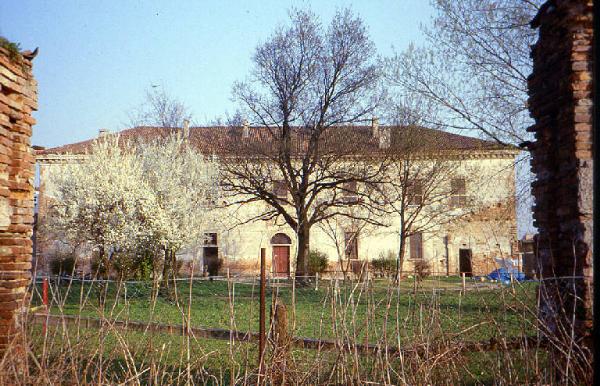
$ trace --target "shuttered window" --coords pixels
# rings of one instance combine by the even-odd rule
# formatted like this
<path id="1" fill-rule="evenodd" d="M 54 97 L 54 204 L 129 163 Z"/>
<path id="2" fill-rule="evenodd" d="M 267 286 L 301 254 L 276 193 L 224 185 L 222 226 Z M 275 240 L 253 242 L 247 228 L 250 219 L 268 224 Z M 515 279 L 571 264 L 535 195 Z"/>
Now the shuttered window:
<path id="1" fill-rule="evenodd" d="M 284 180 L 275 180 L 273 183 L 273 194 L 278 198 L 282 199 L 286 199 L 287 197 L 288 189 L 287 191 L 287 186 Z"/>
<path id="2" fill-rule="evenodd" d="M 415 233 L 409 237 L 410 253 L 410 258 L 415 260 L 419 260 L 423 258 L 423 246 L 422 233 Z"/>
<path id="3" fill-rule="evenodd" d="M 421 180 L 415 180 L 410 182 L 407 186 L 407 199 L 409 205 L 421 205 L 423 202 L 423 188 Z"/>
<path id="4" fill-rule="evenodd" d="M 357 182 L 355 181 L 351 181 L 343 184 L 343 191 L 344 201 L 350 203 L 354 202 L 358 200 L 357 189 Z"/>
<path id="5" fill-rule="evenodd" d="M 450 206 L 454 208 L 466 206 L 467 204 L 466 186 L 466 182 L 464 178 L 457 178 L 451 180 L 451 189 Z"/>

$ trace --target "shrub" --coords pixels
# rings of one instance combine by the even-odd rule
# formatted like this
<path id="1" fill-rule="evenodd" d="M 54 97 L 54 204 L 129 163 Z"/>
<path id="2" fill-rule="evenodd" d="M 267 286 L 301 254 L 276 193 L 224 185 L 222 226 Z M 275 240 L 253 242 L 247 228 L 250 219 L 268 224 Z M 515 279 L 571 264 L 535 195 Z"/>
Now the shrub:
<path id="1" fill-rule="evenodd" d="M 57 256 L 51 260 L 50 268 L 53 275 L 59 275 L 63 274 L 72 275 L 74 271 L 76 264 L 75 258 L 72 256 Z"/>
<path id="2" fill-rule="evenodd" d="M 8 51 L 9 58 L 14 62 L 21 62 L 20 45 L 17 43 L 11 42 L 5 38 L 1 36 L 0 37 L 0 46 Z"/>
<path id="3" fill-rule="evenodd" d="M 111 256 L 112 267 L 116 273 L 119 278 L 123 280 L 126 280 L 132 277 L 135 269 L 134 261 L 133 263 L 132 259 L 127 254 L 116 253 Z"/>
<path id="4" fill-rule="evenodd" d="M 95 254 L 94 255 L 91 260 L 90 264 L 91 272 L 92 276 L 98 276 L 98 278 L 106 278 L 108 274 L 109 269 L 108 268 L 108 261 L 105 259 Z"/>
<path id="5" fill-rule="evenodd" d="M 328 257 L 325 253 L 318 251 L 310 251 L 308 258 L 308 272 L 311 276 L 317 273 L 324 273 L 328 266 Z"/>
<path id="6" fill-rule="evenodd" d="M 415 261 L 414 265 L 415 275 L 417 280 L 421 280 L 427 277 L 431 274 L 431 268 L 430 263 L 426 260 L 417 260 L 419 261 Z"/>
<path id="7" fill-rule="evenodd" d="M 388 251 L 387 253 L 381 253 L 378 258 L 371 260 L 371 266 L 373 271 L 378 274 L 385 277 L 389 277 L 393 275 L 396 271 L 396 257 L 392 251 Z"/>

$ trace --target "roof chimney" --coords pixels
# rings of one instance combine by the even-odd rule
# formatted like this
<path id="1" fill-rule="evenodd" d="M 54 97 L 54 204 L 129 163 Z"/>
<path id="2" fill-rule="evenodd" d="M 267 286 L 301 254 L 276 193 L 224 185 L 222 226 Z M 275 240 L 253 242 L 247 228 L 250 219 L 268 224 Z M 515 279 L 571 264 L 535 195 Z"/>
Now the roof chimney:
<path id="1" fill-rule="evenodd" d="M 244 138 L 248 138 L 249 136 L 249 124 L 247 120 L 245 118 L 242 122 L 243 127 L 242 136 Z"/>
<path id="2" fill-rule="evenodd" d="M 375 137 L 379 137 L 380 132 L 379 127 L 379 120 L 377 117 L 373 117 L 371 121 L 372 135 Z"/>
<path id="3" fill-rule="evenodd" d="M 390 147 L 391 141 L 391 129 L 389 126 L 385 126 L 380 129 L 378 129 L 379 133 L 379 148 L 382 149 L 387 149 Z"/>
<path id="4" fill-rule="evenodd" d="M 188 119 L 184 119 L 183 124 L 183 138 L 185 139 L 189 138 L 190 133 L 189 124 L 190 123 Z"/>
<path id="5" fill-rule="evenodd" d="M 110 133 L 108 129 L 102 128 L 100 129 L 99 130 L 98 138 L 100 138 L 104 137 Z"/>

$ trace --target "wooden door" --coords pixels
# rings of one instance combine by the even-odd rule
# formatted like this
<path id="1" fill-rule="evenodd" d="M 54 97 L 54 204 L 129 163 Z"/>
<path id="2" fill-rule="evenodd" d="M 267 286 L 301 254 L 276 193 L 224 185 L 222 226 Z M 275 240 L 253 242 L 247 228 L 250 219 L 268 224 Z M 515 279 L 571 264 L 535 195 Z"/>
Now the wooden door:
<path id="1" fill-rule="evenodd" d="M 273 256 L 272 260 L 273 268 L 273 273 L 274 277 L 289 277 L 290 269 L 289 259 L 290 251 L 290 246 L 273 246 Z"/>
<path id="2" fill-rule="evenodd" d="M 465 273 L 465 276 L 472 276 L 472 254 L 471 249 L 460 249 L 459 252 L 459 264 L 460 274 Z"/>

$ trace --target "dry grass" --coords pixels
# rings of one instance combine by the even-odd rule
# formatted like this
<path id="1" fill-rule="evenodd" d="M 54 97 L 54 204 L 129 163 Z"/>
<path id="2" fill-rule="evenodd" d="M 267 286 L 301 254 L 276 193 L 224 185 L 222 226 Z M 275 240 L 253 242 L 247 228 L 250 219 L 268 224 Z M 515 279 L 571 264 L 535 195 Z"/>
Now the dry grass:
<path id="1" fill-rule="evenodd" d="M 555 351 L 568 350 L 572 358 L 585 357 L 584 352 L 571 342 L 568 346 L 560 339 L 541 341 L 541 332 L 545 331 L 537 316 L 536 283 L 492 288 L 470 287 L 466 294 L 456 290 L 456 280 L 430 280 L 419 283 L 416 293 L 411 281 L 396 286 L 386 281 L 362 282 L 320 281 L 318 291 L 313 287 L 297 288 L 293 285 L 271 288 L 268 302 L 285 304 L 287 326 L 277 325 L 277 334 L 270 334 L 263 379 L 272 384 L 474 384 L 478 383 L 523 384 L 553 383 L 557 381 L 548 347 Z M 45 329 L 39 324 L 27 323 L 0 363 L 0 384 L 256 384 L 259 380 L 256 343 L 237 341 L 233 335 L 229 341 L 201 338 L 192 334 L 169 334 L 150 330 L 130 331 L 110 322 L 116 320 L 162 321 L 185 326 L 220 327 L 239 331 L 258 330 L 258 281 L 247 279 L 244 284 L 232 280 L 221 282 L 179 282 L 176 300 L 170 304 L 155 294 L 156 286 L 122 283 L 105 286 L 98 283 L 81 284 L 70 282 L 50 285 L 51 315 L 84 315 L 97 317 L 104 322 L 100 328 L 86 328 L 84 323 L 62 321 Z M 298 335 L 331 342 L 325 347 L 314 349 L 295 346 L 289 337 Z M 570 374 L 563 381 L 576 381 L 575 374 L 592 369 L 589 362 L 573 359 Z M 39 286 L 35 286 L 29 310 L 39 304 Z"/>

